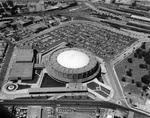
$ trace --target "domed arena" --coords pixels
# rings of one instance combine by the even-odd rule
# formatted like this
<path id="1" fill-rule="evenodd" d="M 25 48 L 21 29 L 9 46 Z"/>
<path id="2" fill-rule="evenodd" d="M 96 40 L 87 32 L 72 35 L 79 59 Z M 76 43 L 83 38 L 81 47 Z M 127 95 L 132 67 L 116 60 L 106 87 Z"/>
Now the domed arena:
<path id="1" fill-rule="evenodd" d="M 59 49 L 50 54 L 49 58 L 46 60 L 45 65 L 45 66 L 47 70 L 48 74 L 59 81 L 64 82 L 86 82 L 94 78 L 100 71 L 100 66 L 95 56 L 90 52 L 83 49 L 75 48 L 62 48 L 64 49 Z"/>

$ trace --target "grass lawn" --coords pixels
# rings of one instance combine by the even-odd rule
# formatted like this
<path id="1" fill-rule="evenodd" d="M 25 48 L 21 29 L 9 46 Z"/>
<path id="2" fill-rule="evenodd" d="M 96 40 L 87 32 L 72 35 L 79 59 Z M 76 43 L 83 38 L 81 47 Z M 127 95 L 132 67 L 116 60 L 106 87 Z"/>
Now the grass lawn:
<path id="1" fill-rule="evenodd" d="M 144 57 L 140 58 L 142 59 L 136 58 L 135 59 L 134 55 L 136 52 L 136 51 L 130 55 L 125 59 L 117 65 L 116 64 L 115 69 L 121 84 L 124 90 L 124 92 L 128 92 L 129 94 L 129 92 L 133 93 L 137 95 L 141 95 L 142 89 L 142 87 L 137 87 L 136 82 L 140 82 L 142 83 L 142 86 L 145 84 L 141 82 L 141 78 L 142 77 L 145 75 L 148 75 L 150 70 L 148 67 L 148 69 L 144 68 L 140 68 L 139 65 L 142 64 L 146 64 L 145 60 L 144 62 Z M 146 43 L 146 49 L 139 48 L 146 52 L 148 52 L 150 47 L 150 43 Z M 132 76 L 129 76 L 125 73 L 128 71 L 129 71 L 130 68 L 131 70 Z M 128 62 L 128 58 L 132 58 L 132 63 L 130 63 Z M 126 82 L 124 82 L 122 81 L 122 77 L 125 77 L 126 78 Z M 134 83 L 131 82 L 134 80 Z"/>
<path id="2" fill-rule="evenodd" d="M 133 57 L 134 53 L 132 53 L 132 54 L 117 65 L 115 67 L 116 72 L 118 76 L 118 77 L 120 81 L 122 77 L 126 77 L 126 80 L 129 82 L 131 82 L 132 78 L 133 79 L 136 81 L 141 81 L 141 77 L 142 77 L 147 74 L 149 73 L 147 72 L 150 72 L 145 69 L 141 69 L 139 66 L 139 64 L 144 64 L 144 62 L 145 64 L 144 59 L 138 59 Z M 134 70 L 132 72 L 132 76 L 130 77 L 127 76 L 126 71 L 128 71 L 130 69 Z M 128 58 L 132 58 L 133 62 L 133 63 L 130 64 L 128 61 Z"/>
<path id="3" fill-rule="evenodd" d="M 132 118 L 149 118 L 149 117 L 145 115 L 146 116 L 142 115 L 144 114 L 134 113 L 134 117 Z"/>
<path id="4" fill-rule="evenodd" d="M 141 77 L 142 77 L 150 72 L 148 71 L 150 70 L 145 69 L 141 69 L 139 66 L 139 64 L 145 64 L 144 58 L 140 59 L 135 58 L 134 55 L 135 52 L 134 52 L 121 62 L 117 65 L 115 67 L 116 72 L 118 76 L 118 77 L 120 81 L 122 77 L 126 77 L 128 82 L 130 82 L 131 79 L 134 79 L 136 81 L 141 81 Z M 134 70 L 132 71 L 132 75 L 133 76 L 129 77 L 126 75 L 126 71 L 127 71 L 130 69 Z M 145 43 L 147 44 L 146 47 L 145 51 L 148 51 L 150 47 L 150 43 Z M 132 58 L 133 62 L 134 63 L 129 63 L 128 60 L 128 58 Z"/>

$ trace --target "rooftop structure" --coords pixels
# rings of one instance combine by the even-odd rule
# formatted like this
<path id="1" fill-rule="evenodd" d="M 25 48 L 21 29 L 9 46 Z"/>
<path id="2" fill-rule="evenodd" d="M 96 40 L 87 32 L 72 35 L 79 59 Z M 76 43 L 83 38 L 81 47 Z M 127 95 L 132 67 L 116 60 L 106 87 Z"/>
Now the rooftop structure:
<path id="1" fill-rule="evenodd" d="M 60 65 L 65 67 L 68 68 L 75 69 L 80 68 L 86 66 L 89 62 L 90 61 L 88 55 L 87 55 L 84 53 L 79 51 L 73 50 L 67 50 L 69 51 L 65 51 L 61 53 L 57 56 L 57 60 Z"/>
<path id="2" fill-rule="evenodd" d="M 112 3 L 113 0 L 105 0 L 105 3 Z"/>
<path id="3" fill-rule="evenodd" d="M 1 88 L 0 96 L 1 102 L 13 105 L 11 109 L 9 105 L 9 109 L 17 118 L 21 117 L 28 118 L 39 118 L 52 117 L 62 118 L 66 117 L 71 118 L 94 118 L 103 117 L 114 118 L 118 117 L 123 118 L 127 118 L 126 114 L 129 108 L 135 108 L 134 105 L 139 105 L 138 110 L 146 111 L 144 107 L 129 98 L 132 96 L 133 87 L 137 86 L 136 90 L 141 93 L 142 97 L 133 96 L 136 99 L 141 98 L 146 100 L 146 106 L 150 106 L 150 100 L 144 98 L 143 95 L 149 97 L 149 88 L 146 86 L 141 84 L 137 77 L 133 77 L 135 72 L 136 76 L 139 72 L 137 67 L 133 73 L 129 73 L 128 69 L 131 71 L 134 62 L 138 64 L 135 58 L 131 63 L 132 67 L 125 64 L 125 66 L 121 65 L 122 69 L 118 69 L 124 72 L 121 76 L 124 76 L 123 82 L 119 81 L 119 77 L 115 71 L 115 65 L 119 64 L 124 59 L 131 53 L 135 52 L 140 42 L 149 41 L 149 36 L 146 40 L 147 35 L 139 33 L 139 35 L 137 32 L 141 31 L 143 24 L 148 31 L 148 19 L 142 20 L 143 16 L 149 17 L 144 12 L 140 13 L 139 11 L 140 5 L 134 4 L 131 5 L 132 0 L 102 0 L 102 2 L 95 3 L 88 2 L 84 3 L 84 2 L 75 3 L 76 6 L 72 5 L 65 9 L 65 1 L 61 3 L 52 2 L 48 0 L 46 5 L 43 1 L 37 1 L 40 3 L 34 3 L 26 0 L 31 3 L 20 2 L 14 3 L 15 7 L 19 7 L 16 12 L 21 13 L 21 16 L 16 14 L 11 22 L 4 24 L 1 29 L 2 39 L 8 43 L 8 51 L 4 50 L 4 57 L 0 58 L 1 63 L 0 65 L 2 72 L 0 79 Z M 150 57 L 144 50 L 135 56 L 140 58 L 140 63 L 144 57 Z M 0 20 L 2 21 L 5 15 L 9 14 L 11 7 L 2 13 L 3 18 Z M 124 90 L 125 86 L 131 90 L 128 97 Z M 118 109 L 123 110 L 120 106 L 124 106 L 125 113 L 115 111 Z M 137 117 L 132 113 L 127 117 L 144 118 L 144 116 Z M 141 72 L 149 71 L 149 66 L 143 68 Z M 14 52 L 6 53 L 12 50 L 11 45 L 15 47 Z M 46 12 L 33 12 L 36 11 L 42 11 L 45 6 Z M 107 107 L 114 109 L 112 110 L 104 111 Z M 130 79 L 132 83 L 131 88 L 128 86 Z M 116 1 L 120 2 L 117 4 L 112 4 Z M 35 16 L 42 17 L 37 20 Z M 43 27 L 47 28 L 47 30 L 43 31 Z M 54 113 L 50 106 L 50 105 L 54 108 Z M 136 28 L 139 29 L 134 35 Z M 143 94 L 142 88 L 146 92 Z M 57 110 L 56 107 L 62 107 Z M 141 19 L 139 23 L 137 19 Z M 16 21 L 20 19 L 20 23 Z M 2 42 L 0 46 L 4 46 Z M 8 58 L 8 56 L 12 56 L 12 58 Z M 72 99 L 74 103 L 70 103 Z M 88 104 L 84 104 L 86 100 Z M 132 101 L 132 105 L 128 103 Z M 118 107 L 114 105 L 118 103 Z M 64 106 L 68 106 L 65 108 L 61 108 Z M 98 108 L 102 106 L 102 110 Z M 128 32 L 133 29 L 133 32 Z M 113 3 L 111 4 L 104 4 L 106 3 Z M 5 4 L 2 6 L 9 6 Z M 33 52 L 32 48 L 34 49 L 35 53 Z M 61 8 L 56 10 L 57 7 Z M 33 107 L 30 105 L 36 105 Z M 32 13 L 27 13 L 32 11 Z M 146 61 L 150 63 L 147 59 Z M 18 106 L 23 108 L 18 108 Z"/>
<path id="4" fill-rule="evenodd" d="M 28 111 L 27 118 L 40 118 L 42 113 L 41 112 L 41 106 L 31 106 L 33 107 L 28 107 L 28 110 L 27 113 Z"/>
<path id="5" fill-rule="evenodd" d="M 115 0 L 115 3 L 126 4 L 131 4 L 135 2 L 135 0 Z"/>
<path id="6" fill-rule="evenodd" d="M 19 49 L 18 52 L 16 59 L 17 64 L 18 63 L 23 63 L 21 62 L 26 63 L 34 61 L 33 60 L 33 49 Z"/>
<path id="7" fill-rule="evenodd" d="M 83 49 L 75 48 L 63 48 L 65 49 L 61 49 L 57 50 L 49 56 L 49 60 L 46 61 L 45 64 L 46 67 L 48 72 L 49 72 L 49 75 L 54 77 L 55 78 L 60 81 L 67 82 L 83 82 L 88 81 L 92 79 L 99 73 L 100 67 L 96 58 L 93 54 Z M 51 72 L 53 73 L 50 73 Z"/>
<path id="8" fill-rule="evenodd" d="M 10 72 L 9 79 L 12 80 L 19 80 L 17 79 L 26 80 L 31 80 L 32 79 L 33 71 L 33 63 L 14 63 Z"/>

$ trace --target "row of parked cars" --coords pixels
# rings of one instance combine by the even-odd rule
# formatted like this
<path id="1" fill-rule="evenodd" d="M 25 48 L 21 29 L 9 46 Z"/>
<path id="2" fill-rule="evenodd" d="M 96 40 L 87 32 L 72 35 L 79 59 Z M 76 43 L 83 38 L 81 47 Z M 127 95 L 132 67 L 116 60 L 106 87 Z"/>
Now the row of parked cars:
<path id="1" fill-rule="evenodd" d="M 8 45 L 5 41 L 1 40 L 0 41 L 0 70 L 1 70 L 5 56 L 5 55 Z"/>

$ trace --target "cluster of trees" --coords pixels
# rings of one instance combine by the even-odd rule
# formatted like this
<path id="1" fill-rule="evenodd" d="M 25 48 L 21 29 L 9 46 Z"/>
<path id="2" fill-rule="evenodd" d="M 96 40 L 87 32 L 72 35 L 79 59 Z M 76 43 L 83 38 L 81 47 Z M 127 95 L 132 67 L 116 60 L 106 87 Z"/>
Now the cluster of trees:
<path id="1" fill-rule="evenodd" d="M 146 49 L 146 42 L 143 42 L 141 46 L 141 49 Z"/>
<path id="2" fill-rule="evenodd" d="M 127 71 L 126 70 L 126 75 L 130 77 L 132 76 L 132 71 L 134 70 L 130 69 Z"/>
<path id="3" fill-rule="evenodd" d="M 150 50 L 147 52 L 146 53 L 144 59 L 144 61 L 147 63 L 145 64 L 150 64 Z"/>
<path id="4" fill-rule="evenodd" d="M 133 62 L 132 58 L 128 58 L 128 62 L 130 63 L 134 63 Z"/>
<path id="5" fill-rule="evenodd" d="M 126 78 L 124 77 L 122 77 L 121 81 L 124 82 L 126 82 Z"/>
<path id="6" fill-rule="evenodd" d="M 18 8 L 20 7 L 16 5 L 14 6 L 13 0 L 9 0 L 7 1 L 3 1 L 1 4 L 2 8 L 0 10 L 0 15 L 7 16 L 13 15 L 18 13 Z M 23 7 L 22 5 L 21 7 Z"/>
<path id="7" fill-rule="evenodd" d="M 142 42 L 141 48 L 138 48 L 134 54 L 134 57 L 139 59 L 143 59 L 141 58 L 146 56 L 147 55 L 148 55 L 146 51 L 144 51 L 146 48 L 146 42 L 144 42 L 143 44 Z"/>
<path id="8" fill-rule="evenodd" d="M 138 48 L 134 54 L 134 57 L 140 59 L 142 59 L 143 56 L 145 62 L 147 63 L 145 64 L 150 64 L 150 49 L 147 51 L 145 51 L 146 47 L 146 42 L 144 42 L 143 44 L 142 42 L 141 48 Z M 128 61 L 130 63 L 133 61 L 129 58 Z M 142 67 L 142 66 L 141 65 L 141 67 Z"/>
<path id="9" fill-rule="evenodd" d="M 139 59 L 143 59 L 141 58 L 146 55 L 143 54 L 145 54 L 145 50 L 144 52 L 143 50 L 139 48 L 139 50 L 138 48 L 134 54 L 134 57 Z"/>
<path id="10" fill-rule="evenodd" d="M 150 71 L 148 75 L 143 75 L 145 76 L 141 77 L 141 81 L 135 81 L 133 78 L 131 81 L 132 84 L 136 84 L 137 87 L 142 87 L 143 91 L 144 91 L 149 88 L 147 87 L 150 85 Z M 127 71 L 126 70 L 126 75 L 130 77 L 132 77 L 132 71 L 134 70 L 130 69 Z M 127 82 L 126 77 L 122 77 L 121 80 L 122 82 L 126 82 L 126 80 Z"/>
<path id="11" fill-rule="evenodd" d="M 146 68 L 147 68 L 149 67 L 145 64 L 139 64 L 139 67 L 143 69 Z"/>
<path id="12" fill-rule="evenodd" d="M 149 85 L 150 83 L 150 75 L 143 75 L 145 76 L 141 77 L 141 82 L 147 85 Z"/>
<path id="13" fill-rule="evenodd" d="M 134 84 L 139 88 L 141 88 L 145 93 L 149 88 L 148 89 L 149 84 L 145 82 L 148 82 L 146 81 L 150 82 L 150 76 L 149 79 L 146 75 L 145 77 L 144 75 L 141 81 L 135 81 L 133 78 L 131 81 L 132 84 Z M 126 77 L 122 77 L 121 80 L 123 82 L 127 82 L 127 78 Z M 146 79 L 144 78 L 146 77 Z M 143 81 L 144 81 L 144 82 L 143 83 Z"/>
<path id="14" fill-rule="evenodd" d="M 146 68 L 148 70 L 150 67 L 150 48 L 149 51 L 145 51 L 146 47 L 146 43 L 144 42 L 141 46 L 141 48 L 137 49 L 135 53 L 134 52 L 134 57 L 140 59 L 144 58 L 144 60 L 146 64 L 139 64 L 139 67 L 143 69 L 144 68 Z M 134 79 L 130 80 L 132 84 L 136 85 L 139 89 L 140 87 L 142 91 L 143 91 L 141 95 L 149 96 L 150 95 L 146 92 L 149 90 L 150 84 L 150 71 L 149 74 L 145 75 L 142 77 L 141 76 L 141 81 L 137 81 Z M 132 71 L 134 70 L 130 69 L 126 71 L 126 75 L 130 77 L 132 77 Z M 133 63 L 133 59 L 132 58 L 128 58 L 127 62 L 131 64 Z M 127 82 L 127 78 L 126 77 L 122 77 L 121 80 L 123 82 Z"/>

